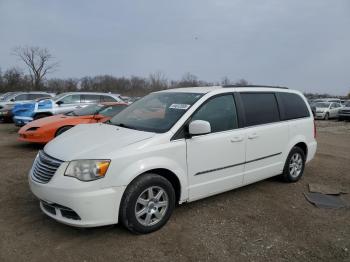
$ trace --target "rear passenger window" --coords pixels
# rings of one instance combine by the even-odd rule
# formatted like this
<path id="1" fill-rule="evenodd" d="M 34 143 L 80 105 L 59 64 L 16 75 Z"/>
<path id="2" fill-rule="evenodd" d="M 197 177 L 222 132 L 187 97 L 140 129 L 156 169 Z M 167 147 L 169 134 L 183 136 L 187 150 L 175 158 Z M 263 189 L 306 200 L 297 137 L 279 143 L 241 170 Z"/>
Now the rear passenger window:
<path id="1" fill-rule="evenodd" d="M 87 95 L 82 95 L 82 99 L 84 103 L 99 103 L 100 101 L 100 96 L 98 95 L 91 94 L 91 95 L 89 94 Z"/>
<path id="2" fill-rule="evenodd" d="M 211 99 L 203 105 L 201 107 L 192 117 L 192 121 L 197 120 L 201 120 L 208 121 L 211 126 L 211 133 L 229 130 L 233 129 L 238 127 L 237 115 L 234 100 L 232 95 L 224 95 Z"/>
<path id="3" fill-rule="evenodd" d="M 291 93 L 284 93 L 280 92 L 282 93 L 278 93 L 278 95 L 281 101 L 282 105 L 284 109 L 284 115 L 282 116 L 283 120 L 287 120 L 301 118 L 310 116 L 309 111 L 304 101 L 299 95 Z"/>
<path id="4" fill-rule="evenodd" d="M 246 126 L 251 126 L 263 124 L 271 123 L 279 121 L 279 112 L 276 98 L 273 93 L 241 93 L 241 96 L 244 107 L 245 113 L 245 122 Z"/>
<path id="5" fill-rule="evenodd" d="M 28 95 L 26 94 L 21 94 L 15 97 L 15 101 L 24 101 L 28 99 Z"/>

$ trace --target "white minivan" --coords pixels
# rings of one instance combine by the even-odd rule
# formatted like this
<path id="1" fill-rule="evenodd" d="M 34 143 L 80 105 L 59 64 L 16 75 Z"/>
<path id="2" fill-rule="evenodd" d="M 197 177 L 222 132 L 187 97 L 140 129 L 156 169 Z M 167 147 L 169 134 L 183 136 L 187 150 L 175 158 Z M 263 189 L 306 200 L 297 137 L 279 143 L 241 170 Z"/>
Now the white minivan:
<path id="1" fill-rule="evenodd" d="M 42 211 L 49 216 L 65 224 L 81 227 L 101 226 L 120 222 L 133 233 L 147 233 L 157 230 L 165 224 L 171 215 L 175 205 L 203 198 L 274 176 L 280 175 L 286 182 L 297 182 L 303 174 L 305 166 L 315 155 L 317 144 L 315 137 L 316 132 L 311 110 L 304 96 L 299 92 L 284 88 L 257 86 L 238 87 L 234 86 L 215 86 L 174 89 L 151 93 L 131 105 L 106 123 L 102 123 L 76 126 L 47 144 L 38 154 L 29 173 L 29 182 L 31 190 L 39 200 Z"/>

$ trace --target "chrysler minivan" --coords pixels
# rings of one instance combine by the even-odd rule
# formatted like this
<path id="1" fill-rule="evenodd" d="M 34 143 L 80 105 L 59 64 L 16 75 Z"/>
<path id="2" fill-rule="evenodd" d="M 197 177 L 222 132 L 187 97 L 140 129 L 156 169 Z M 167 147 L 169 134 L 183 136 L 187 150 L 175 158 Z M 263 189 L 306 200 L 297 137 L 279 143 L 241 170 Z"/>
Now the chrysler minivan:
<path id="1" fill-rule="evenodd" d="M 314 157 L 317 145 L 315 138 L 316 132 L 310 107 L 301 93 L 290 89 L 259 86 L 238 87 L 234 86 L 216 86 L 174 89 L 151 93 L 131 105 L 106 123 L 79 125 L 69 130 L 49 143 L 38 154 L 29 173 L 29 182 L 31 190 L 39 200 L 42 211 L 59 222 L 78 227 L 92 227 L 120 223 L 134 233 L 149 233 L 162 227 L 170 217 L 176 204 L 190 202 L 259 181 L 274 176 L 280 176 L 285 182 L 296 182 L 302 177 L 306 163 Z"/>

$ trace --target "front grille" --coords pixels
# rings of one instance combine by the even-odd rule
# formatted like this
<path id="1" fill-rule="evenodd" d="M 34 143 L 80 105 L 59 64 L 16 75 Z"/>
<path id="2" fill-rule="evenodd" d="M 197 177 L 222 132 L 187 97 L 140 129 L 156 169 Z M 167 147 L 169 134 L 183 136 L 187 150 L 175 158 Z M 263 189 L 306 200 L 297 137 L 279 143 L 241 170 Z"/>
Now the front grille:
<path id="1" fill-rule="evenodd" d="M 350 114 L 350 110 L 341 110 L 340 113 Z"/>
<path id="2" fill-rule="evenodd" d="M 40 183 L 47 183 L 49 182 L 56 171 L 63 162 L 63 161 L 54 158 L 48 155 L 42 150 L 40 150 L 38 156 L 35 161 L 33 165 L 32 176 L 33 180 Z"/>

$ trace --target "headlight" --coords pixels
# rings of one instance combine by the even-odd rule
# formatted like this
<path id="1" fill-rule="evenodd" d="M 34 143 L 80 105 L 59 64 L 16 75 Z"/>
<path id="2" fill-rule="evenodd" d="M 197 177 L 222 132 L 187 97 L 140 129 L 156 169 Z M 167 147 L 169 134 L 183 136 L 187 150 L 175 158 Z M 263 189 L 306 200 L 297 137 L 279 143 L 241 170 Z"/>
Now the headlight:
<path id="1" fill-rule="evenodd" d="M 90 181 L 102 178 L 104 177 L 108 169 L 110 162 L 110 160 L 75 160 L 70 162 L 66 170 L 64 175 L 74 177 L 82 181 Z"/>

